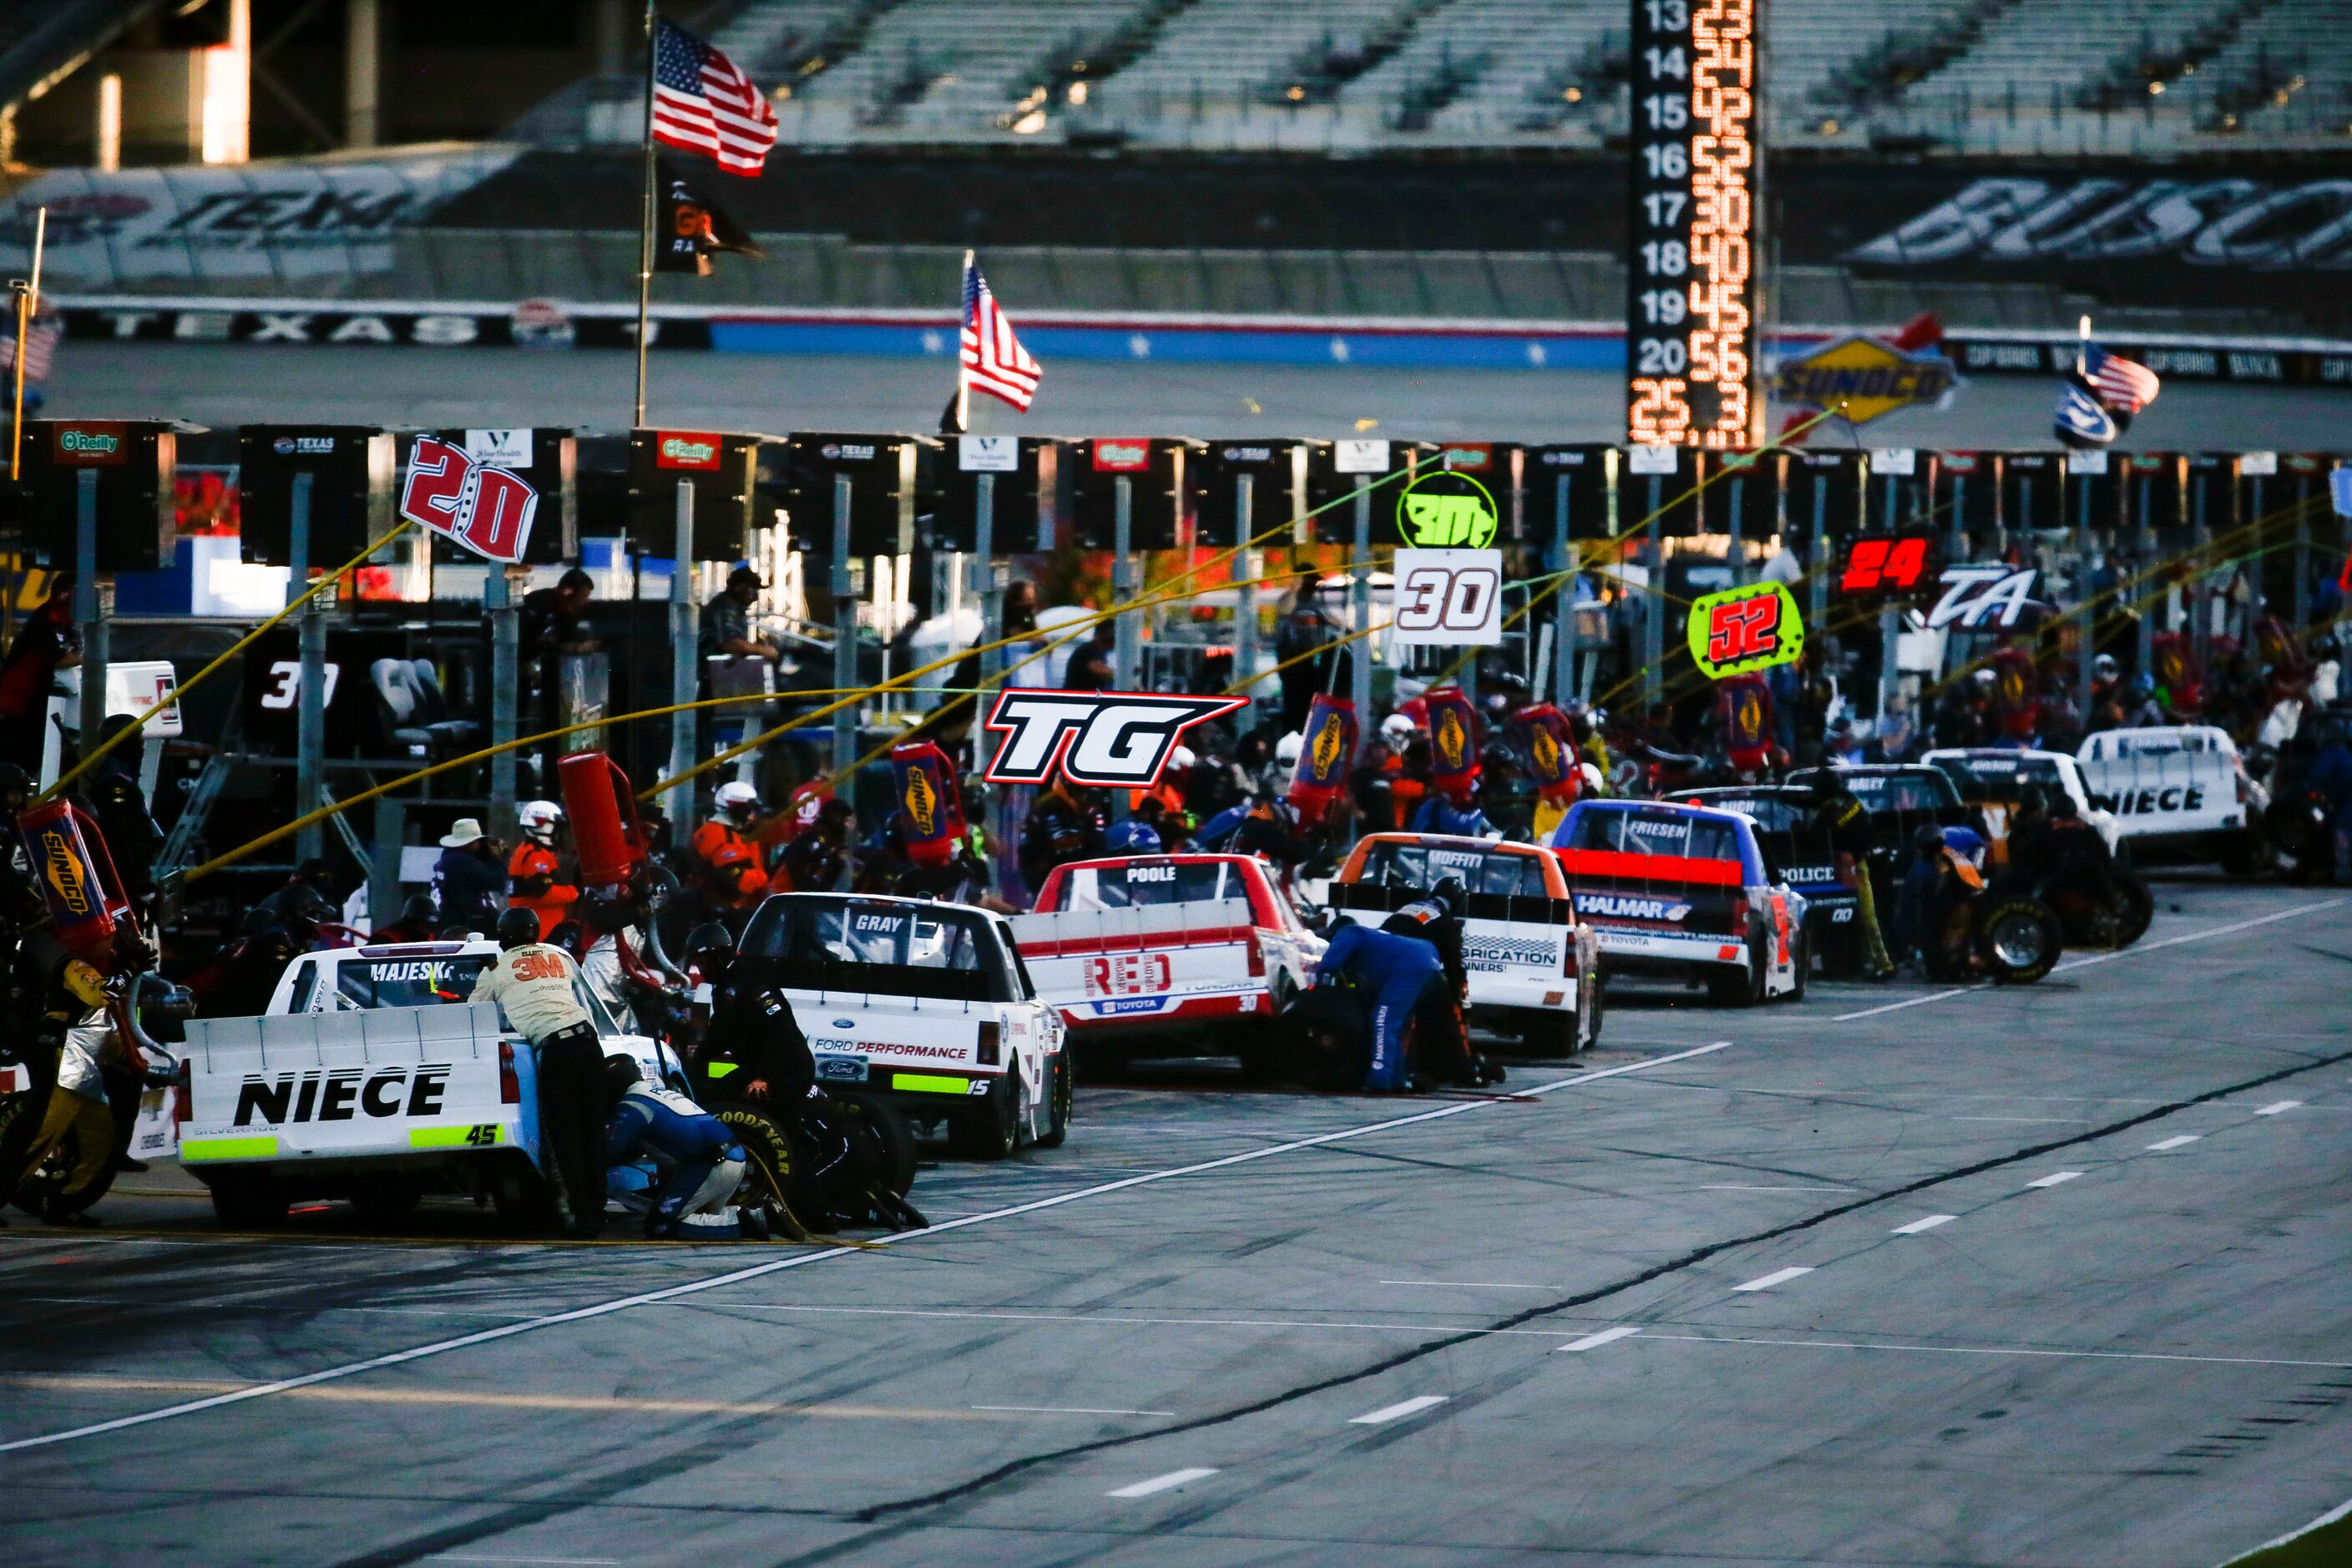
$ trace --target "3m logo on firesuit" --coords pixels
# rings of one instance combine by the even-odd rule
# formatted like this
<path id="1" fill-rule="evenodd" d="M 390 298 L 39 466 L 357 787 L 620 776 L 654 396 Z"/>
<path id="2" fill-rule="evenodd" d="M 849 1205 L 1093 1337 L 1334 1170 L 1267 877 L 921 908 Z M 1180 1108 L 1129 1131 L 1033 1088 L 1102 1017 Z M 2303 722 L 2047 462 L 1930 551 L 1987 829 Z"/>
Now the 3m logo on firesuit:
<path id="1" fill-rule="evenodd" d="M 1654 921 L 1679 921 L 1690 912 L 1690 904 L 1663 900 L 1612 894 L 1579 894 L 1575 900 L 1576 909 L 1582 913 L 1600 916 Z"/>
<path id="2" fill-rule="evenodd" d="M 2093 806 L 2119 815 L 2151 815 L 2161 812 L 2199 811 L 2202 809 L 2205 791 L 2194 785 L 2159 789 L 2145 789 L 2136 792 L 2095 793 L 2091 796 Z"/>
<path id="3" fill-rule="evenodd" d="M 241 1128 L 260 1121 L 272 1124 L 351 1121 L 359 1113 L 376 1118 L 440 1114 L 453 1065 L 432 1064 L 337 1071 L 279 1074 L 273 1079 L 247 1074 L 240 1086 L 233 1124 Z"/>

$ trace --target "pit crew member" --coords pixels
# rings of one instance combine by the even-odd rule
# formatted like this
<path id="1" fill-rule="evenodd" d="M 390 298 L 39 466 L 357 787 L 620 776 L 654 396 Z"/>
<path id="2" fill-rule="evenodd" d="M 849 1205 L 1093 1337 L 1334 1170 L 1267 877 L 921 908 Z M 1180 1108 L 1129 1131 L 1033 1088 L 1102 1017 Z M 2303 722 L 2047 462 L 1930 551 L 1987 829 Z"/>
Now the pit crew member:
<path id="1" fill-rule="evenodd" d="M 569 954 L 540 940 L 538 913 L 516 907 L 500 917 L 496 934 L 502 954 L 478 975 L 469 1000 L 499 1005 L 509 1026 L 523 1035 L 536 1052 L 541 1140 L 549 1152 L 564 1235 L 577 1238 L 594 1237 L 600 1229 L 604 1200 L 603 1146 L 604 1096 L 602 1045 L 590 1016 L 572 992 L 580 974 Z"/>
<path id="2" fill-rule="evenodd" d="M 649 1157 L 663 1173 L 646 1219 L 646 1236 L 655 1239 L 675 1237 L 687 1215 L 715 1212 L 735 1193 L 745 1170 L 745 1152 L 723 1124 L 677 1091 L 645 1082 L 637 1062 L 624 1054 L 604 1058 L 604 1085 L 611 1110 L 605 1127 L 603 1157 L 607 1167 Z"/>

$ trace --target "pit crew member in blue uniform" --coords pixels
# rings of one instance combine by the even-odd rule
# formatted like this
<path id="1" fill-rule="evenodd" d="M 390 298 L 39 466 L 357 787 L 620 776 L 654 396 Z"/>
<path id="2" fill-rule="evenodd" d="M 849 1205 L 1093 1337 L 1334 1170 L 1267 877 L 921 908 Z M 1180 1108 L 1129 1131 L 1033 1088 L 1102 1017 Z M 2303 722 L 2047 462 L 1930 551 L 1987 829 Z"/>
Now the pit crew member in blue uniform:
<path id="1" fill-rule="evenodd" d="M 1451 1083 L 1488 1082 L 1487 1070 L 1469 1047 L 1458 1004 L 1435 945 L 1427 940 L 1360 926 L 1342 918 L 1318 968 L 1318 980 L 1346 974 L 1372 994 L 1371 1058 L 1365 1082 L 1367 1091 L 1400 1091 L 1413 1088 L 1415 1079 Z M 1406 1031 L 1415 1025 L 1413 1058 L 1408 1059 Z"/>
<path id="2" fill-rule="evenodd" d="M 718 1211 L 735 1192 L 745 1169 L 745 1152 L 726 1126 L 677 1090 L 646 1083 L 636 1062 L 625 1055 L 605 1058 L 605 1085 L 614 1104 L 606 1126 L 603 1155 L 607 1167 L 649 1157 L 662 1172 L 646 1219 L 646 1235 L 654 1239 L 676 1236 L 685 1216 Z"/>

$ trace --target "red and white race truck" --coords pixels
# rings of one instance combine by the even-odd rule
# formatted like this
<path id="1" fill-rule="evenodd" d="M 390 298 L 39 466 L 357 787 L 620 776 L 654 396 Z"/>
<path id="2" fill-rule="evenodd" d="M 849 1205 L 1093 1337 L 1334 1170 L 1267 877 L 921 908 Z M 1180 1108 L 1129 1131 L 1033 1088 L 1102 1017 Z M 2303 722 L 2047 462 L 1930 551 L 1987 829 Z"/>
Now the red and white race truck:
<path id="1" fill-rule="evenodd" d="M 1132 1043 L 1150 1036 L 1152 1054 L 1241 1055 L 1246 1065 L 1263 1053 L 1268 1029 L 1243 1026 L 1271 1024 L 1293 994 L 1312 985 L 1312 966 L 1326 944 L 1307 927 L 1262 860 L 1244 856 L 1203 854 L 1118 858 L 1073 863 L 1052 871 L 1041 889 L 1034 913 L 1011 919 L 1015 943 L 1043 1000 L 1058 1009 L 1074 1048 Z"/>

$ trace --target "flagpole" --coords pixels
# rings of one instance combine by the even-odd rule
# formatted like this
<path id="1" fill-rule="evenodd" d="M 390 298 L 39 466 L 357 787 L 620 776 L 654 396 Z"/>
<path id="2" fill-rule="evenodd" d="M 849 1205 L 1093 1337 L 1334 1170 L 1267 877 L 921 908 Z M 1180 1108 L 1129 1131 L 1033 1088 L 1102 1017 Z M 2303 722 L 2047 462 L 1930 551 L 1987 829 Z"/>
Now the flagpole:
<path id="1" fill-rule="evenodd" d="M 653 132 L 657 20 L 655 0 L 646 0 L 645 17 L 646 51 L 645 114 L 643 132 L 643 202 L 641 218 L 641 247 L 635 339 L 635 384 L 634 426 L 642 428 L 646 423 L 649 300 L 655 252 L 656 159 Z"/>
<path id="2" fill-rule="evenodd" d="M 21 479 L 22 423 L 28 341 L 33 318 L 37 311 L 45 243 L 47 206 L 38 207 L 29 279 L 18 291 L 16 348 L 14 357 L 10 481 L 15 483 Z"/>
<path id="3" fill-rule="evenodd" d="M 957 335 L 955 340 L 958 369 L 957 425 L 959 432 L 969 431 L 969 379 L 961 359 L 961 336 L 969 312 L 963 298 L 962 281 L 969 279 L 976 262 L 976 252 L 968 248 L 963 258 L 963 272 L 960 279 Z"/>

